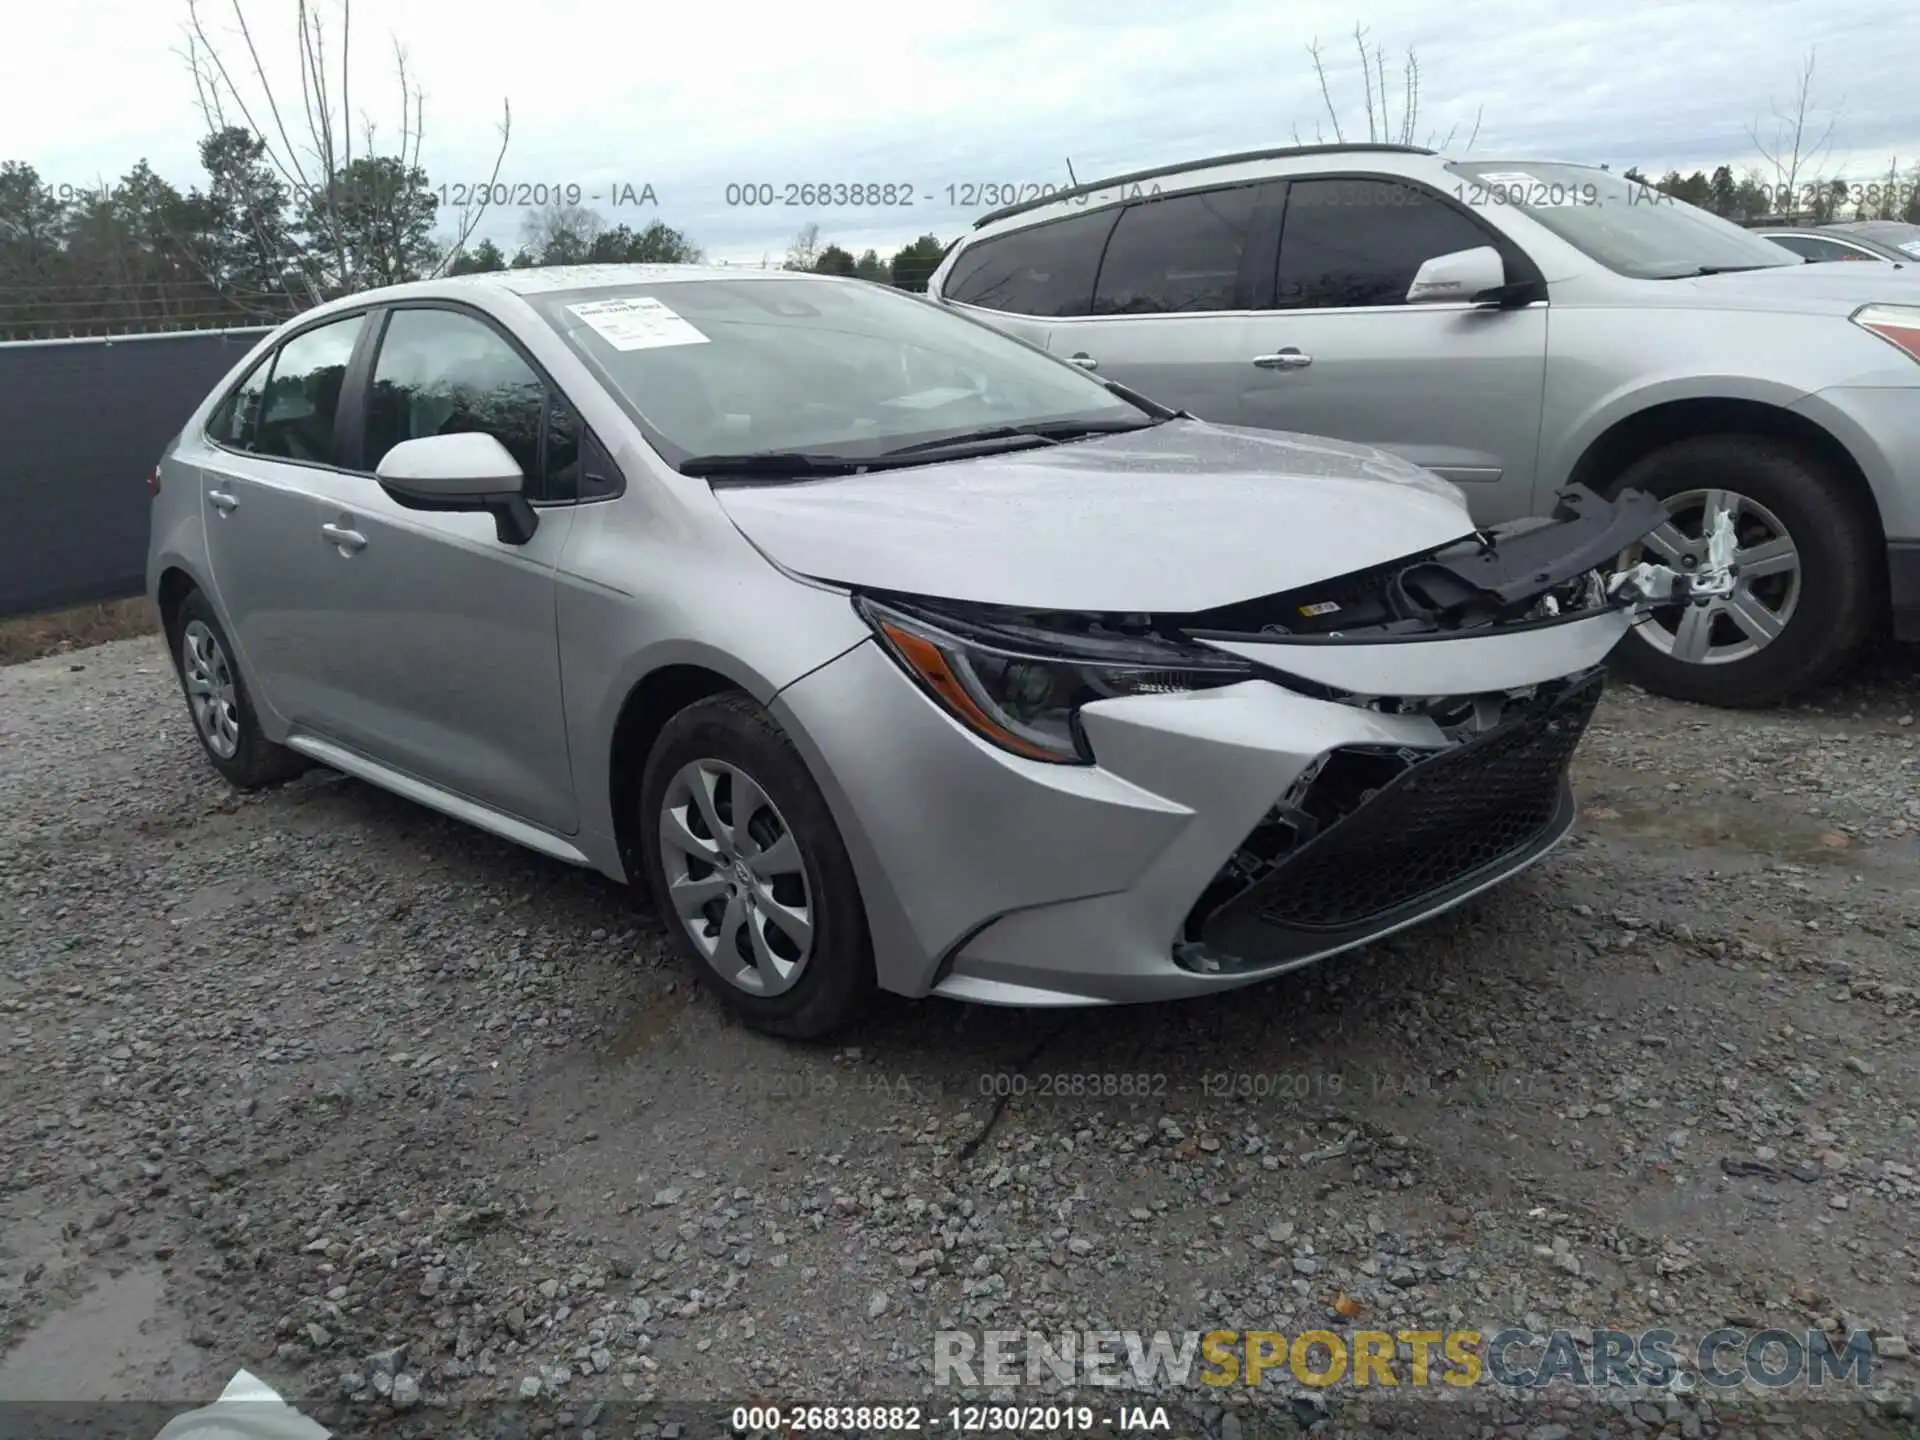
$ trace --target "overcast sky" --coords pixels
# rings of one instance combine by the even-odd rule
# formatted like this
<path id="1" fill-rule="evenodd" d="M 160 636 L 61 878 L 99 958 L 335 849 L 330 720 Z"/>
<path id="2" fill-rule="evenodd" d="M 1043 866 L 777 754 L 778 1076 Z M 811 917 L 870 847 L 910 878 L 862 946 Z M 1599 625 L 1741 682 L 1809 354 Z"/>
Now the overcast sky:
<path id="1" fill-rule="evenodd" d="M 1484 116 L 1472 153 L 1636 165 L 1649 172 L 1760 159 L 1746 131 L 1774 132 L 1769 106 L 1789 102 L 1807 49 L 1818 47 L 1816 135 L 1835 119 L 1833 161 L 1857 177 L 1920 158 L 1920 91 L 1913 74 L 1920 10 L 1911 0 L 1589 0 L 1433 4 L 1431 0 L 1212 0 L 1184 5 L 1126 0 L 1007 1 L 922 8 L 732 3 L 659 6 L 596 0 L 354 0 L 352 109 L 392 135 L 400 119 L 391 43 L 402 40 L 426 99 L 423 163 L 435 185 L 483 179 L 491 169 L 502 100 L 514 111 L 503 182 L 581 187 L 612 221 L 667 220 L 721 259 L 777 258 L 806 221 L 848 249 L 892 248 L 927 230 L 947 239 L 980 211 L 948 204 L 948 186 L 1064 184 L 1068 156 L 1082 181 L 1149 165 L 1331 134 L 1306 46 L 1320 39 L 1347 139 L 1365 138 L 1365 111 L 1351 33 L 1357 20 L 1388 50 L 1387 75 L 1398 115 L 1401 60 L 1410 45 L 1422 64 L 1419 139 L 1461 148 L 1478 109 Z M 186 0 L 61 0 L 11 9 L 0 54 L 0 159 L 26 159 L 52 184 L 111 182 L 141 157 L 182 187 L 201 181 L 194 146 L 202 127 L 184 58 Z M 843 210 L 728 205 L 728 183 L 805 183 L 897 185 L 914 204 Z M 283 104 L 299 110 L 291 0 L 243 0 Z M 231 65 L 245 67 L 230 0 L 200 0 Z M 511 249 L 523 215 L 511 209 L 489 215 L 479 231 Z M 651 185 L 660 205 L 612 209 L 615 187 Z M 333 17 L 340 0 L 316 0 Z"/>

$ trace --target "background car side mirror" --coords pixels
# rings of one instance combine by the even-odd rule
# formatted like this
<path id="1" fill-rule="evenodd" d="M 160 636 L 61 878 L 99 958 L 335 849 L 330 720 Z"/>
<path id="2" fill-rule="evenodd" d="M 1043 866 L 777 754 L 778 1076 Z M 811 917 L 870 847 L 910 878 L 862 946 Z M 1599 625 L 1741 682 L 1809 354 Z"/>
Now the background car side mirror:
<path id="1" fill-rule="evenodd" d="M 428 436 L 398 443 L 384 455 L 375 473 L 376 480 L 395 502 L 409 509 L 446 512 L 486 511 L 496 518 L 496 536 L 504 544 L 525 545 L 537 530 L 538 516 L 524 496 L 525 474 L 511 453 L 493 435 L 473 432 Z"/>
<path id="2" fill-rule="evenodd" d="M 1420 266 L 1405 296 L 1407 304 L 1476 302 L 1504 289 L 1507 283 L 1505 262 L 1493 246 L 1482 246 L 1429 258 Z"/>

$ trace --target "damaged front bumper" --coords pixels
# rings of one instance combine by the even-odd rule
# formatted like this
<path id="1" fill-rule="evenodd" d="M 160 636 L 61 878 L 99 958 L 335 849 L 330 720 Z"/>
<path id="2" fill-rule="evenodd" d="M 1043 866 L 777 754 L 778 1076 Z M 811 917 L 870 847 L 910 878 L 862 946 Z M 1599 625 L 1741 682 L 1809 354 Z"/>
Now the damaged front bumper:
<path id="1" fill-rule="evenodd" d="M 881 645 L 864 645 L 785 690 L 774 707 L 822 783 L 861 882 L 882 986 L 901 992 L 1024 1005 L 1136 1001 L 1203 993 L 1271 976 L 1413 924 L 1505 879 L 1543 856 L 1573 824 L 1568 764 L 1602 694 L 1604 659 L 1648 600 L 1606 573 L 1615 558 L 1665 518 L 1657 503 L 1629 497 L 1611 504 L 1582 491 L 1549 523 L 1485 536 L 1383 570 L 1200 616 L 1126 618 L 1246 663 L 1248 678 L 1202 688 L 1097 699 L 1077 712 L 1090 764 L 1041 764 L 985 742 L 903 677 Z M 977 606 L 969 622 L 1033 634 L 1059 617 L 998 617 Z"/>

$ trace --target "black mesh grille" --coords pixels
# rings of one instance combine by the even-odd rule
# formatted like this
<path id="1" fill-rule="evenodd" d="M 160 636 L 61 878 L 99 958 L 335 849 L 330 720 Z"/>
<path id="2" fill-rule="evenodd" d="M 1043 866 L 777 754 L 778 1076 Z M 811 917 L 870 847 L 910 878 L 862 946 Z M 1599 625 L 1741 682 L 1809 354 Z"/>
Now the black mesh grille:
<path id="1" fill-rule="evenodd" d="M 1604 688 L 1604 676 L 1597 674 L 1536 709 L 1466 743 L 1407 768 L 1352 813 L 1302 846 L 1242 898 L 1259 918 L 1273 925 L 1313 931 L 1343 930 L 1373 920 L 1462 881 L 1520 851 L 1540 838 L 1559 813 L 1566 769 Z"/>

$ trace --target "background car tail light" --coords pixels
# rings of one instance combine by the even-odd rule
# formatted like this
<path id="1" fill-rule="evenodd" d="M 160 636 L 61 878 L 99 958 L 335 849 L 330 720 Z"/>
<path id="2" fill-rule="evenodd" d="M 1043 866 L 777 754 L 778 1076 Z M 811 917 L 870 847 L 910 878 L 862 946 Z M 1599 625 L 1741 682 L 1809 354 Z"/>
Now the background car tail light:
<path id="1" fill-rule="evenodd" d="M 160 465 L 156 463 L 147 479 L 147 489 L 150 497 L 157 497 L 161 491 L 162 478 Z"/>

